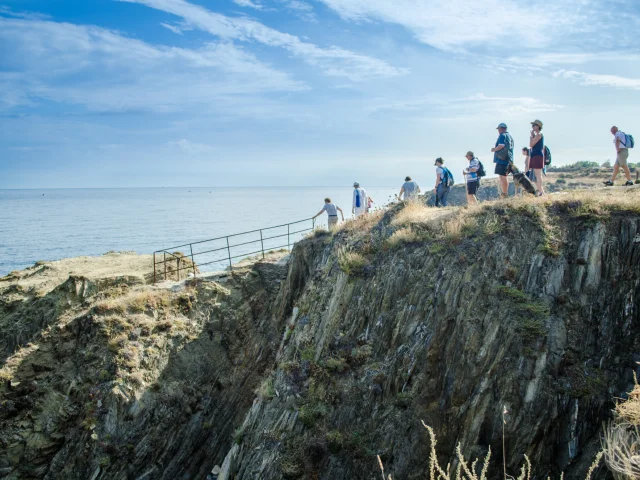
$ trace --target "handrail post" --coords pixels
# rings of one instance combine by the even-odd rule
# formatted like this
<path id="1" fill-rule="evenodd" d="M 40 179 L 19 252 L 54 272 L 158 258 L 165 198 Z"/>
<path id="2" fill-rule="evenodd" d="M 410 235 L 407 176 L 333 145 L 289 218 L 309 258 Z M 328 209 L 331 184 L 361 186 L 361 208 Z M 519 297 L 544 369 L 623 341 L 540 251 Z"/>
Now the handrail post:
<path id="1" fill-rule="evenodd" d="M 312 230 L 315 230 L 315 218 L 312 218 Z"/>
<path id="2" fill-rule="evenodd" d="M 264 246 L 263 242 L 263 238 L 262 229 L 260 229 L 260 233 L 261 247 L 263 260 L 265 257 Z"/>
<path id="3" fill-rule="evenodd" d="M 166 252 L 163 252 L 164 266 L 164 279 L 166 282 L 167 278 L 167 271 L 166 256 Z"/>
<path id="4" fill-rule="evenodd" d="M 154 262 L 153 269 L 153 283 L 155 286 L 156 280 L 156 252 L 154 252 L 153 255 L 153 264 Z"/>
<path id="5" fill-rule="evenodd" d="M 288 242 L 288 250 L 291 251 L 290 242 L 290 224 L 287 224 L 287 228 L 288 232 L 287 234 Z"/>
<path id="6" fill-rule="evenodd" d="M 192 246 L 192 244 L 189 244 L 190 248 L 192 262 L 192 266 L 193 270 L 194 278 L 196 278 L 195 262 L 194 257 Z"/>
<path id="7" fill-rule="evenodd" d="M 229 241 L 229 237 L 227 235 L 226 240 L 228 253 L 228 257 L 229 261 L 230 271 L 232 271 L 232 262 L 231 258 Z"/>
<path id="8" fill-rule="evenodd" d="M 176 271 L 177 275 L 177 281 L 180 281 L 180 257 L 177 257 L 176 259 L 177 269 Z"/>

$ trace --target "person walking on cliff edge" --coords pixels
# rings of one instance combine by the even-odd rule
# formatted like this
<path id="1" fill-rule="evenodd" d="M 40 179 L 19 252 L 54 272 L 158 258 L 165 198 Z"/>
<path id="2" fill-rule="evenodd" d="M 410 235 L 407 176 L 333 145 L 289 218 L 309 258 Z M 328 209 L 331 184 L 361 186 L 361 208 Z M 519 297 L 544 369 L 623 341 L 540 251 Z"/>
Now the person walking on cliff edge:
<path id="1" fill-rule="evenodd" d="M 407 176 L 404 183 L 401 188 L 398 198 L 401 200 L 403 199 L 403 193 L 404 195 L 404 201 L 412 201 L 416 199 L 418 195 L 421 191 L 420 188 L 416 182 L 412 180 L 410 176 Z"/>
<path id="2" fill-rule="evenodd" d="M 338 223 L 338 217 L 337 212 L 339 211 L 341 215 L 343 222 L 344 220 L 344 215 L 342 209 L 334 204 L 332 202 L 330 198 L 325 198 L 325 204 L 321 210 L 316 215 L 312 217 L 312 220 L 316 218 L 326 211 L 328 215 L 328 226 L 330 230 L 336 227 Z"/>
<path id="3" fill-rule="evenodd" d="M 354 182 L 354 187 L 352 207 L 352 213 L 357 217 L 367 213 L 369 209 L 370 202 L 373 203 L 373 200 L 368 197 L 366 190 L 360 187 L 359 182 Z"/>
<path id="4" fill-rule="evenodd" d="M 508 180 L 507 176 L 510 172 L 510 165 L 513 161 L 513 151 L 514 143 L 513 139 L 507 130 L 507 125 L 504 123 L 500 123 L 497 128 L 499 135 L 494 148 L 490 151 L 494 153 L 495 174 L 499 175 L 500 182 L 501 196 L 503 198 L 508 196 Z"/>
<path id="5" fill-rule="evenodd" d="M 613 141 L 617 152 L 616 161 L 613 170 L 612 176 L 610 180 L 603 182 L 607 186 L 613 186 L 620 168 L 622 168 L 627 180 L 624 186 L 629 186 L 633 185 L 633 181 L 631 179 L 631 174 L 628 165 L 629 148 L 633 148 L 634 144 L 633 137 L 630 136 L 621 131 L 615 126 L 613 126 L 610 131 L 614 136 Z"/>
<path id="6" fill-rule="evenodd" d="M 463 171 L 466 178 L 467 201 L 468 205 L 477 204 L 478 202 L 476 195 L 479 184 L 478 172 L 479 168 L 479 160 L 475 157 L 474 152 L 470 151 L 466 153 L 466 157 L 469 162 L 468 168 Z"/>
<path id="7" fill-rule="evenodd" d="M 436 183 L 433 191 L 436 195 L 435 202 L 435 207 L 447 207 L 447 198 L 450 191 L 450 187 L 453 183 L 453 176 L 447 168 L 443 166 L 444 160 L 440 157 L 435 160 L 434 164 L 436 167 Z"/>
<path id="8" fill-rule="evenodd" d="M 542 178 L 542 173 L 545 165 L 544 158 L 544 138 L 541 132 L 543 124 L 540 120 L 531 121 L 532 128 L 530 140 L 529 169 L 533 170 L 535 177 L 535 181 L 537 189 L 537 195 L 541 197 L 544 193 Z"/>

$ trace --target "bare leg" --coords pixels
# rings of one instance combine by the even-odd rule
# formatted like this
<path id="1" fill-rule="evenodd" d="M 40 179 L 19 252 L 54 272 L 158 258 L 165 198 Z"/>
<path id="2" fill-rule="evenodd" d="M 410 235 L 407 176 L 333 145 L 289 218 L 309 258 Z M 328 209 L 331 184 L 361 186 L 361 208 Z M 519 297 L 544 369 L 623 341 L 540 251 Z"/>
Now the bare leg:
<path id="1" fill-rule="evenodd" d="M 627 181 L 631 181 L 631 173 L 627 165 L 623 165 L 622 168 L 626 177 Z"/>
<path id="2" fill-rule="evenodd" d="M 477 198 L 475 195 L 467 194 L 467 201 L 468 205 L 476 204 L 478 203 Z"/>
<path id="3" fill-rule="evenodd" d="M 612 179 L 611 177 L 611 182 L 614 182 L 618 174 L 619 170 L 619 164 L 616 162 L 613 168 Z"/>
<path id="4" fill-rule="evenodd" d="M 508 180 L 507 176 L 501 176 L 503 175 L 499 176 L 500 182 L 500 184 L 502 191 L 503 196 L 507 196 L 508 194 Z"/>
<path id="5" fill-rule="evenodd" d="M 535 172 L 537 190 L 542 194 L 544 194 L 544 192 L 542 180 L 542 169 L 534 169 L 534 174 Z"/>

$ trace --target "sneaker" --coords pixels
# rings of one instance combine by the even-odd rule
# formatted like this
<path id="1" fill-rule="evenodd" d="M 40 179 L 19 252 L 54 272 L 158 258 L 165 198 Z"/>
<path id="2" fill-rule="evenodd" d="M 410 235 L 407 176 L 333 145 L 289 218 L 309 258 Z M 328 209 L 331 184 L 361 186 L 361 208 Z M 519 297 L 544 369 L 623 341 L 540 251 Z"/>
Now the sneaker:
<path id="1" fill-rule="evenodd" d="M 632 186 L 634 185 L 633 181 L 629 180 L 623 185 L 626 186 Z"/>
<path id="2" fill-rule="evenodd" d="M 603 182 L 605 186 L 614 186 L 614 183 L 612 181 L 608 180 L 608 181 Z"/>

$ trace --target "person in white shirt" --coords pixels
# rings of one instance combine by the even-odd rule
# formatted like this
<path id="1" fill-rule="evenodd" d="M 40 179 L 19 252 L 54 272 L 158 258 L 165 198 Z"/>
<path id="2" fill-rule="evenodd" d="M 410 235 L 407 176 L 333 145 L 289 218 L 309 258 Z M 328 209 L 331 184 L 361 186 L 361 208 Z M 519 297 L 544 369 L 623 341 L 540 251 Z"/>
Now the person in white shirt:
<path id="1" fill-rule="evenodd" d="M 354 187 L 352 207 L 352 213 L 357 217 L 364 214 L 368 212 L 370 203 L 373 203 L 373 201 L 367 194 L 366 190 L 360 187 L 359 182 L 354 182 Z"/>
<path id="2" fill-rule="evenodd" d="M 411 201 L 416 199 L 418 195 L 421 191 L 420 188 L 416 182 L 412 180 L 410 176 L 407 176 L 404 183 L 401 188 L 398 198 L 402 199 L 404 193 L 404 201 Z"/>
<path id="3" fill-rule="evenodd" d="M 479 178 L 477 172 L 479 169 L 479 160 L 475 157 L 474 152 L 470 151 L 466 153 L 466 157 L 469 162 L 469 167 L 462 172 L 466 178 L 467 202 L 469 205 L 478 203 L 476 195 L 479 184 Z"/>
<path id="4" fill-rule="evenodd" d="M 627 164 L 629 153 L 628 146 L 626 145 L 627 141 L 627 136 L 615 126 L 613 126 L 610 131 L 614 136 L 613 142 L 615 146 L 617 154 L 612 176 L 610 180 L 603 182 L 607 186 L 613 186 L 620 168 L 622 168 L 626 177 L 627 181 L 624 185 L 627 186 L 632 186 L 633 182 L 631 179 L 631 174 Z"/>
<path id="5" fill-rule="evenodd" d="M 337 214 L 339 211 L 343 222 L 344 220 L 344 215 L 342 209 L 334 204 L 332 202 L 330 198 L 325 198 L 325 204 L 321 210 L 316 215 L 312 217 L 312 220 L 316 218 L 326 211 L 328 215 L 328 225 L 329 229 L 335 228 L 338 223 L 338 216 Z"/>

